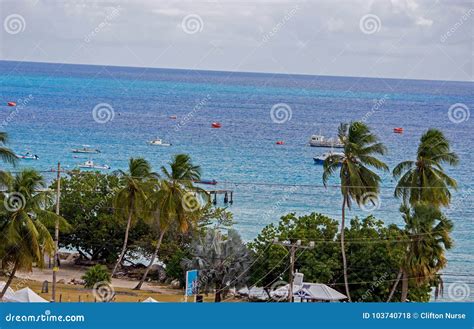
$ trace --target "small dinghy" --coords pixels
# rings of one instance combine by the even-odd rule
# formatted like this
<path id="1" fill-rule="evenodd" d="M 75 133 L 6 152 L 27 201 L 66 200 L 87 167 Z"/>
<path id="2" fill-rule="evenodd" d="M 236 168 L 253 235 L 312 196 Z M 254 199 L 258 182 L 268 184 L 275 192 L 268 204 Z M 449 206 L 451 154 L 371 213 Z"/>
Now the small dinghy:
<path id="1" fill-rule="evenodd" d="M 100 150 L 98 149 L 90 148 L 90 146 L 88 145 L 83 145 L 83 147 L 81 148 L 72 149 L 72 152 L 75 153 L 80 153 L 93 154 L 100 153 Z"/>
<path id="2" fill-rule="evenodd" d="M 339 152 L 326 152 L 321 155 L 317 156 L 316 155 L 313 159 L 315 164 L 322 165 L 323 165 L 325 161 L 329 156 L 333 155 L 337 155 L 344 156 L 344 154 Z"/>
<path id="3" fill-rule="evenodd" d="M 212 122 L 211 127 L 214 128 L 221 128 L 222 126 L 222 124 L 218 122 Z"/>
<path id="4" fill-rule="evenodd" d="M 32 154 L 29 152 L 28 152 L 24 154 L 19 154 L 15 155 L 20 159 L 25 160 L 38 160 L 39 158 L 36 154 Z"/>
<path id="5" fill-rule="evenodd" d="M 95 164 L 92 160 L 87 160 L 87 161 L 83 163 L 78 165 L 79 168 L 86 169 L 93 169 L 106 170 L 110 169 L 110 166 L 106 165 L 99 165 Z"/>
<path id="6" fill-rule="evenodd" d="M 161 139 L 158 138 L 154 139 L 148 142 L 150 145 L 157 146 L 171 146 L 171 144 L 170 143 L 166 143 Z"/>
<path id="7" fill-rule="evenodd" d="M 8 102 L 7 105 L 11 107 L 15 107 L 17 104 L 14 102 Z"/>

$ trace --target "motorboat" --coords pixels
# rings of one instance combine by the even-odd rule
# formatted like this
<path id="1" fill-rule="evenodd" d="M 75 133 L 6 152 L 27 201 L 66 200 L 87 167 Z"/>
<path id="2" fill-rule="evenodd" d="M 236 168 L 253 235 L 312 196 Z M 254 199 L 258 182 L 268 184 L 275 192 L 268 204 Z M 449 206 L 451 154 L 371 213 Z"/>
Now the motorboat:
<path id="1" fill-rule="evenodd" d="M 24 153 L 26 154 L 16 154 L 17 158 L 25 160 L 38 160 L 39 158 L 36 154 L 32 154 L 29 152 Z"/>
<path id="2" fill-rule="evenodd" d="M 195 183 L 200 184 L 212 185 L 216 185 L 217 183 L 218 182 L 214 179 L 210 180 L 202 179 L 204 180 L 195 181 Z"/>
<path id="3" fill-rule="evenodd" d="M 93 154 L 100 153 L 100 150 L 98 149 L 90 148 L 90 146 L 88 145 L 83 145 L 83 147 L 81 148 L 72 149 L 72 152 L 75 153 L 80 153 Z"/>
<path id="4" fill-rule="evenodd" d="M 211 125 L 212 128 L 221 128 L 222 126 L 222 124 L 218 122 L 212 122 Z"/>
<path id="5" fill-rule="evenodd" d="M 8 102 L 7 105 L 11 107 L 15 107 L 17 105 L 16 102 Z"/>
<path id="6" fill-rule="evenodd" d="M 93 162 L 93 160 L 87 160 L 87 161 L 83 163 L 78 165 L 79 168 L 86 169 L 95 169 L 106 170 L 110 169 L 110 166 L 106 165 L 98 165 Z"/>
<path id="7" fill-rule="evenodd" d="M 154 139 L 148 142 L 150 145 L 157 146 L 171 146 L 171 144 L 169 143 L 164 143 L 162 139 L 157 138 L 155 139 Z"/>
<path id="8" fill-rule="evenodd" d="M 401 127 L 397 127 L 393 129 L 394 134 L 395 133 L 402 134 L 403 132 L 403 128 Z"/>
<path id="9" fill-rule="evenodd" d="M 323 165 L 325 161 L 329 156 L 333 155 L 337 155 L 344 156 L 344 154 L 340 152 L 326 152 L 321 155 L 313 157 L 314 163 L 319 165 Z"/>
<path id="10" fill-rule="evenodd" d="M 319 135 L 312 135 L 309 141 L 309 145 L 313 147 L 326 147 L 339 148 L 343 148 L 344 144 L 337 138 L 327 138 L 327 139 L 322 135 L 317 134 Z"/>

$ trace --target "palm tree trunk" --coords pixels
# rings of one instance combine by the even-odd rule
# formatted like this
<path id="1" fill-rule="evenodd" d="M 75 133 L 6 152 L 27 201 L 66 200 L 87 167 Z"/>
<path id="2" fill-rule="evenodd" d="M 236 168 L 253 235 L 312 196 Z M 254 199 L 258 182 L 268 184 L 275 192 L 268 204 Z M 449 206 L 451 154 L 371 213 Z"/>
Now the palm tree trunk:
<path id="1" fill-rule="evenodd" d="M 10 275 L 3 289 L 0 294 L 0 300 L 2 299 L 5 294 L 7 290 L 10 286 L 12 282 L 18 267 L 18 262 L 16 259 L 14 266 Z"/>
<path id="2" fill-rule="evenodd" d="M 397 286 L 401 278 L 403 273 L 402 269 L 400 269 L 395 282 L 388 297 L 387 302 L 390 302 L 393 296 Z"/>
<path id="3" fill-rule="evenodd" d="M 349 302 L 351 302 L 348 279 L 347 270 L 347 263 L 345 249 L 345 242 L 344 238 L 345 230 L 345 209 L 347 198 L 344 194 L 343 199 L 342 211 L 341 228 L 341 250 L 343 262 L 343 267 L 344 279 L 346 294 Z"/>
<path id="4" fill-rule="evenodd" d="M 134 289 L 135 290 L 140 290 L 152 266 L 156 258 L 162 242 L 163 237 L 165 233 L 165 232 L 164 228 L 160 234 L 154 253 L 147 268 L 146 269 L 140 281 Z"/>
<path id="5" fill-rule="evenodd" d="M 401 302 L 406 302 L 408 294 L 408 276 L 406 271 L 404 270 L 403 269 L 402 282 L 402 287 Z"/>
<path id="6" fill-rule="evenodd" d="M 130 226 L 131 228 L 132 214 L 132 210 L 130 207 L 129 212 L 129 214 L 126 229 L 125 234 L 124 241 L 121 253 L 114 268 L 111 276 L 114 277 L 116 273 L 116 272 L 121 264 L 125 255 L 127 248 L 129 234 Z"/>

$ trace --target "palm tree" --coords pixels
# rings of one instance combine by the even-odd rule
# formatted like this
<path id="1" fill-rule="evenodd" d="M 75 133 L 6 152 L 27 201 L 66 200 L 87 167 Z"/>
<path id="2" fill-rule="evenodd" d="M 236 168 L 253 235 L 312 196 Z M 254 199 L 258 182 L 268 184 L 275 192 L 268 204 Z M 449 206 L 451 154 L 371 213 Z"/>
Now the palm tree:
<path id="1" fill-rule="evenodd" d="M 374 198 L 378 197 L 381 177 L 375 172 L 368 168 L 372 167 L 378 170 L 388 171 L 387 165 L 375 156 L 386 154 L 386 148 L 370 130 L 366 124 L 362 122 L 352 122 L 349 124 L 341 124 L 338 130 L 338 136 L 343 145 L 343 150 L 342 154 L 331 154 L 324 162 L 323 182 L 326 187 L 329 179 L 336 171 L 339 171 L 341 189 L 341 193 L 343 198 L 342 206 L 341 225 L 341 250 L 342 256 L 345 287 L 346 293 L 349 301 L 351 301 L 348 279 L 344 237 L 345 223 L 345 208 L 351 209 L 351 202 L 354 201 L 359 205 L 363 205 L 369 202 L 374 202 Z"/>
<path id="2" fill-rule="evenodd" d="M 448 206 L 451 199 L 451 194 L 449 188 L 457 188 L 456 180 L 448 176 L 443 169 L 442 165 L 446 163 L 452 166 L 459 164 L 459 158 L 450 148 L 449 142 L 445 137 L 442 132 L 436 129 L 430 129 L 422 135 L 417 152 L 417 156 L 415 161 L 406 161 L 402 162 L 395 167 L 393 171 L 393 176 L 399 180 L 395 189 L 395 196 L 402 199 L 404 203 L 414 205 L 418 202 L 426 202 L 435 207 Z"/>
<path id="3" fill-rule="evenodd" d="M 142 158 L 130 158 L 128 172 L 120 170 L 119 171 L 123 181 L 123 188 L 117 192 L 114 202 L 114 207 L 127 221 L 122 250 L 112 272 L 112 276 L 113 278 L 121 264 L 125 255 L 127 249 L 129 234 L 133 222 L 140 217 L 146 217 L 147 213 L 145 208 L 145 204 L 147 199 L 147 195 L 151 188 L 153 183 L 158 177 L 156 173 L 152 172 L 149 162 Z"/>
<path id="4" fill-rule="evenodd" d="M 205 194 L 204 190 L 194 187 L 192 182 L 199 180 L 201 176 L 201 168 L 192 164 L 190 157 L 186 154 L 179 154 L 175 156 L 170 164 L 170 171 L 162 165 L 161 170 L 163 178 L 155 190 L 155 192 L 150 201 L 151 207 L 154 211 L 154 215 L 153 219 L 159 229 L 159 234 L 155 248 L 149 264 L 137 286 L 133 289 L 139 290 L 143 284 L 158 254 L 165 233 L 173 226 L 177 226 L 181 233 L 186 233 L 198 218 L 201 207 L 199 201 L 199 196 Z"/>
<path id="5" fill-rule="evenodd" d="M 452 248 L 452 240 L 449 234 L 452 230 L 453 226 L 452 222 L 443 215 L 440 210 L 428 204 L 418 203 L 411 209 L 407 205 L 402 205 L 400 209 L 403 218 L 405 222 L 405 231 L 408 243 L 406 257 L 401 268 L 402 276 L 402 286 L 401 301 L 405 302 L 408 295 L 409 279 L 417 286 L 436 281 L 439 279 L 438 272 L 446 266 L 447 261 L 445 255 L 445 250 Z"/>
<path id="6" fill-rule="evenodd" d="M 0 132 L 0 158 L 5 162 L 12 164 L 16 164 L 18 158 L 17 157 L 13 151 L 5 146 L 8 140 L 8 134 L 4 132 Z"/>
<path id="7" fill-rule="evenodd" d="M 14 177 L 10 174 L 6 174 L 2 187 L 7 190 L 2 195 L 0 214 L 0 233 L 3 237 L 0 247 L 0 253 L 3 268 L 10 268 L 10 274 L 6 284 L 0 294 L 0 300 L 11 284 L 16 272 L 21 269 L 31 271 L 33 263 L 43 266 L 45 252 L 51 256 L 54 251 L 54 242 L 48 229 L 53 229 L 57 220 L 58 220 L 62 229 L 66 231 L 69 227 L 65 219 L 48 210 L 52 206 L 53 202 L 49 193 L 41 190 L 46 186 L 42 176 L 34 170 L 24 170 Z"/>

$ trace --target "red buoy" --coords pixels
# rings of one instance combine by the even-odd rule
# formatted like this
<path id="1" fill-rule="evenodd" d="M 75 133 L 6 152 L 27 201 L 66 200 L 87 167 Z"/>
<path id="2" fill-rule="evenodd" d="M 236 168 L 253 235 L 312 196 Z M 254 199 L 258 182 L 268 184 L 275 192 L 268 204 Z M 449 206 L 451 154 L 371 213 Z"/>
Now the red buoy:
<path id="1" fill-rule="evenodd" d="M 213 122 L 211 125 L 212 128 L 220 128 L 222 127 L 221 123 L 217 122 Z"/>
<path id="2" fill-rule="evenodd" d="M 399 134 L 403 133 L 403 128 L 399 127 L 395 128 L 393 130 L 394 133 L 399 133 Z"/>
<path id="3" fill-rule="evenodd" d="M 284 141 L 277 141 L 276 144 L 279 145 L 284 145 Z"/>
<path id="4" fill-rule="evenodd" d="M 7 105 L 11 107 L 13 107 L 17 105 L 15 102 L 8 102 Z"/>

